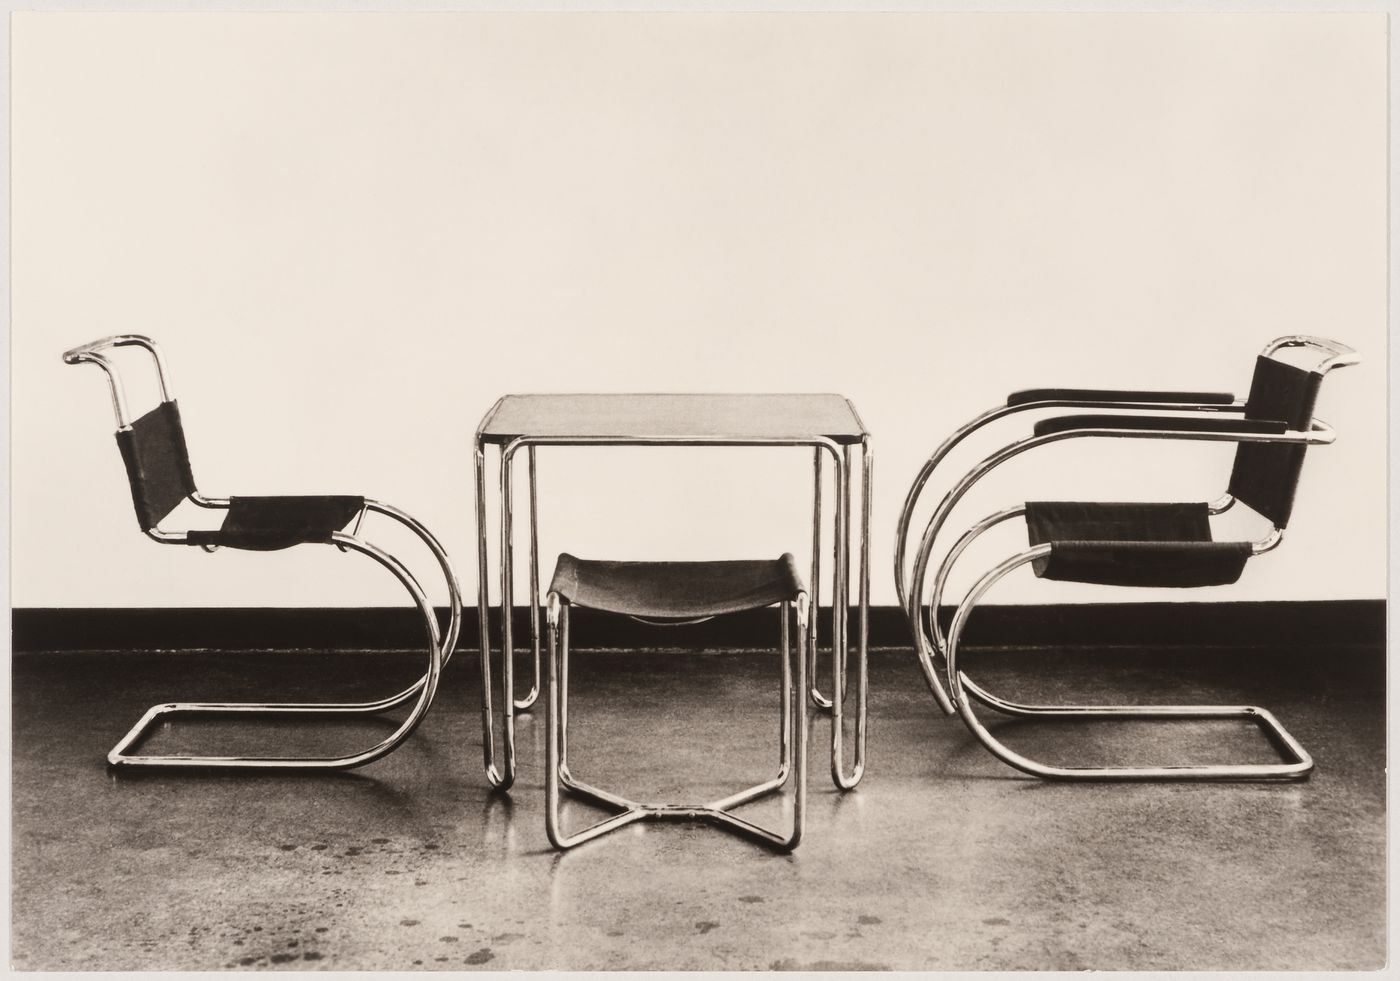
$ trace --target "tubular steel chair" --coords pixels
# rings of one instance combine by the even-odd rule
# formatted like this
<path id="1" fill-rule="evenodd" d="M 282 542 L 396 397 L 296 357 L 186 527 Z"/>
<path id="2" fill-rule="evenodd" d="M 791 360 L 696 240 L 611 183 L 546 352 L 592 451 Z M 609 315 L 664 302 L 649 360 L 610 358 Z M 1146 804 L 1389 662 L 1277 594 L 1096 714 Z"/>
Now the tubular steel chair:
<path id="1" fill-rule="evenodd" d="M 1334 442 L 1335 431 L 1312 415 L 1322 379 L 1330 371 L 1360 361 L 1351 347 L 1323 338 L 1293 335 L 1272 340 L 1258 357 L 1248 397 L 1242 401 L 1225 393 L 1044 389 L 1018 392 L 950 435 L 923 467 L 909 491 L 898 526 L 895 561 L 896 583 L 927 684 L 945 714 L 957 712 L 985 747 L 1010 766 L 1046 779 L 1307 779 L 1313 759 L 1267 710 L 1252 706 L 1050 706 L 1017 704 L 999 698 L 973 683 L 958 666 L 958 648 L 969 614 L 988 591 L 1009 572 L 1029 563 L 1037 577 L 1106 585 L 1183 587 L 1232 584 L 1248 560 L 1277 546 L 1289 521 L 1306 447 Z M 953 507 L 977 481 L 1009 458 L 1043 444 L 1076 436 L 1227 441 L 1239 444 L 1226 494 L 1210 504 L 1035 502 L 997 512 L 975 524 L 953 544 L 939 565 L 927 607 L 922 602 L 936 539 Z M 1285 761 L 1279 764 L 1066 767 L 1034 761 L 1002 745 L 972 711 L 974 701 L 1012 717 L 1047 719 L 1244 719 L 1258 723 Z M 954 446 L 988 423 L 1019 411 L 1063 407 L 1095 408 L 1097 414 L 1056 416 L 1036 422 L 1031 436 L 1012 443 L 982 460 L 945 494 L 925 529 L 914 561 L 912 582 L 905 588 L 906 541 L 919 495 L 936 467 Z M 937 617 L 949 571 L 968 545 L 989 527 L 1024 516 L 1031 546 L 993 567 L 975 582 L 957 609 L 945 637 Z M 1213 541 L 1208 517 L 1228 510 L 1239 501 L 1271 523 L 1270 531 L 1256 542 Z M 1322 358 L 1310 371 L 1275 359 L 1279 350 L 1300 347 L 1317 352 Z M 937 661 L 941 659 L 948 690 L 939 682 Z M 1139 415 L 1124 410 L 1167 412 L 1171 415 Z"/>
<path id="2" fill-rule="evenodd" d="M 804 656 L 808 619 L 808 597 L 790 553 L 774 561 L 626 562 L 580 560 L 566 553 L 559 558 L 547 598 L 549 658 L 548 667 L 546 830 L 550 843 L 563 850 L 640 820 L 703 820 L 781 851 L 795 849 L 802 835 L 805 806 L 807 739 L 806 660 Z M 772 779 L 704 805 L 643 804 L 630 800 L 575 779 L 568 766 L 568 690 L 570 609 L 575 606 L 628 616 L 640 621 L 660 625 L 694 623 L 720 615 L 776 605 L 781 605 L 781 664 L 780 759 L 778 773 Z M 791 830 L 786 834 L 766 829 L 733 814 L 732 809 L 781 790 L 793 778 Z M 571 835 L 561 830 L 560 787 L 572 794 L 618 813 Z M 789 620 L 795 607 L 798 637 L 795 649 L 789 642 Z M 800 706 L 794 735 L 794 699 Z M 793 662 L 798 676 L 793 685 Z"/>
<path id="3" fill-rule="evenodd" d="M 459 585 L 444 549 L 425 527 L 398 509 L 379 502 L 351 496 L 258 497 L 208 498 L 196 490 L 178 408 L 161 351 L 148 336 L 119 334 L 71 349 L 62 356 L 66 364 L 95 364 L 106 372 L 118 425 L 116 439 L 126 467 L 140 529 L 159 543 L 200 546 L 210 553 L 221 547 L 267 551 L 307 544 L 326 544 L 367 555 L 388 570 L 408 591 L 423 618 L 428 637 L 426 674 L 408 688 L 382 700 L 358 703 L 216 703 L 173 702 L 152 706 L 110 752 L 107 759 L 113 767 L 194 767 L 341 770 L 365 765 L 391 752 L 416 729 L 432 701 L 442 668 L 453 652 L 460 628 L 461 604 Z M 372 716 L 411 703 L 410 711 L 392 734 L 367 749 L 335 757 L 260 757 L 143 755 L 130 752 L 157 723 L 175 716 L 316 717 Z M 361 537 L 360 528 L 367 513 L 381 514 L 406 526 L 426 544 L 442 569 L 450 596 L 450 618 L 445 632 L 440 631 L 434 610 L 417 580 L 398 559 Z M 124 346 L 142 347 L 154 361 L 161 394 L 160 405 L 132 421 L 122 383 L 109 351 Z M 199 507 L 226 511 L 221 527 L 211 530 L 167 531 L 159 526 L 186 499 Z"/>

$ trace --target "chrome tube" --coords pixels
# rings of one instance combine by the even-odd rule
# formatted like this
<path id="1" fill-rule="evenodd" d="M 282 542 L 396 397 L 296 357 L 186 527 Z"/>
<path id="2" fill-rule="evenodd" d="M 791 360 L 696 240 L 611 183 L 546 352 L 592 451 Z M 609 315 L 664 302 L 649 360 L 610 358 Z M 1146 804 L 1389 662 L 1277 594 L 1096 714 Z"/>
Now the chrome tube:
<path id="1" fill-rule="evenodd" d="M 849 791 L 859 784 L 865 770 L 868 710 L 868 615 L 870 556 L 869 552 L 873 459 L 870 441 L 862 440 L 862 471 L 859 604 L 859 619 L 857 645 L 857 708 L 855 750 L 851 773 L 847 776 L 844 766 L 842 709 L 845 696 L 845 657 L 840 658 L 840 683 L 835 686 L 836 697 L 832 720 L 833 732 L 831 770 L 833 781 L 840 790 Z M 843 619 L 843 656 L 846 650 L 845 635 L 848 625 L 845 614 L 849 591 L 842 591 Z M 850 469 L 848 452 L 847 459 L 844 509 L 849 513 L 849 481 Z M 844 563 L 849 561 L 847 548 L 843 557 Z"/>
<path id="2" fill-rule="evenodd" d="M 1308 335 L 1286 335 L 1269 342 L 1261 352 L 1262 356 L 1271 357 L 1280 349 L 1294 347 L 1309 347 L 1326 353 L 1330 356 L 1312 369 L 1313 373 L 1324 375 L 1333 369 L 1355 365 L 1360 363 L 1359 353 L 1349 346 L 1331 339 Z"/>
<path id="3" fill-rule="evenodd" d="M 945 439 L 923 465 L 912 483 L 904 501 L 897 524 L 894 560 L 894 568 L 897 597 L 901 608 L 905 611 L 912 624 L 917 622 L 917 612 L 914 608 L 906 585 L 907 581 L 905 566 L 908 534 L 917 503 L 927 482 L 946 455 L 969 435 L 988 423 L 1020 410 L 1021 406 L 999 406 L 980 414 L 956 430 Z"/>
<path id="4" fill-rule="evenodd" d="M 541 686 L 542 639 L 540 626 L 539 591 L 538 511 L 536 447 L 530 446 L 527 453 L 528 463 L 530 554 L 530 617 L 533 654 L 532 685 L 526 696 L 515 701 L 515 710 L 522 711 L 530 709 L 538 697 Z"/>
<path id="5" fill-rule="evenodd" d="M 567 759 L 567 701 L 569 634 L 569 604 L 551 590 L 547 597 L 547 668 L 545 689 L 547 693 L 546 784 L 546 837 L 554 848 L 565 851 L 625 826 L 643 820 L 701 820 L 781 851 L 791 851 L 800 841 L 804 818 L 808 712 L 806 664 L 807 593 L 799 593 L 796 599 L 798 626 L 797 645 L 791 645 L 788 620 L 793 602 L 781 603 L 782 704 L 780 714 L 780 765 L 777 777 L 705 805 L 638 803 L 577 779 L 569 771 Z M 787 784 L 795 767 L 793 824 L 787 834 L 766 829 L 732 813 L 732 809 L 778 791 Z M 560 809 L 564 790 L 604 808 L 615 808 L 618 812 L 573 833 L 564 831 Z M 799 704 L 800 724 L 794 725 L 793 700 Z M 795 663 L 796 685 L 791 676 Z"/>
<path id="6" fill-rule="evenodd" d="M 1002 700 L 973 684 L 958 666 L 958 649 L 969 614 L 991 587 L 1017 568 L 1049 554 L 1051 545 L 1039 545 L 1011 556 L 988 571 L 975 583 L 956 612 L 947 637 L 947 667 L 950 686 L 965 724 L 994 756 L 1016 769 L 1041 778 L 1071 780 L 1305 780 L 1314 766 L 1312 758 L 1270 712 L 1255 706 L 1113 706 L 1093 705 L 1047 706 L 1023 705 Z M 971 706 L 973 699 L 1011 716 L 1076 720 L 1131 719 L 1241 719 L 1255 722 L 1268 736 L 1285 761 L 1278 764 L 1184 765 L 1069 767 L 1049 765 L 1031 759 L 1005 746 L 985 728 Z"/>
<path id="7" fill-rule="evenodd" d="M 1251 543 L 1251 551 L 1253 555 L 1259 555 L 1270 551 L 1281 543 L 1284 533 L 1282 529 L 1274 527 L 1265 537 L 1257 541 Z"/>
<path id="8" fill-rule="evenodd" d="M 404 525 L 418 537 L 430 550 L 437 562 L 445 579 L 449 595 L 449 619 L 447 631 L 442 638 L 442 662 L 444 666 L 449 662 L 459 640 L 463 613 L 463 606 L 459 581 L 447 553 L 437 538 L 420 522 L 402 510 L 382 502 L 366 499 L 364 510 L 382 514 Z"/>
<path id="9" fill-rule="evenodd" d="M 705 807 L 712 810 L 728 810 L 764 796 L 780 788 L 788 782 L 792 768 L 793 716 L 792 705 L 794 698 L 792 659 L 794 653 L 790 635 L 790 620 L 792 616 L 792 603 L 785 600 L 779 607 L 780 621 L 780 660 L 781 664 L 779 730 L 779 770 L 773 778 L 754 787 L 708 803 Z M 805 656 L 800 646 L 795 653 L 798 658 Z"/>
<path id="10" fill-rule="evenodd" d="M 502 716 L 504 750 L 509 768 L 514 773 L 515 765 L 514 715 L 514 655 L 513 632 L 514 593 L 513 550 L 514 515 L 513 483 L 515 443 L 502 448 L 500 459 L 499 490 L 501 505 L 499 530 L 501 567 L 500 571 Z"/>
<path id="11" fill-rule="evenodd" d="M 80 356 L 70 360 L 65 355 L 65 359 L 69 364 L 88 363 L 96 364 L 103 370 L 109 383 L 110 395 L 117 424 L 118 431 L 129 430 L 131 421 L 123 385 L 114 365 L 103 355 L 94 353 Z"/>
<path id="12" fill-rule="evenodd" d="M 559 762 L 557 768 L 561 779 L 567 786 L 574 783 L 568 761 L 568 706 L 570 651 L 570 616 L 569 609 L 566 605 L 562 607 L 559 627 L 560 635 L 559 674 L 560 681 L 559 708 Z"/>
<path id="13" fill-rule="evenodd" d="M 485 456 L 483 444 L 478 440 L 474 456 L 476 495 L 476 513 L 478 532 L 478 605 L 480 664 L 482 692 L 483 763 L 488 780 L 496 789 L 509 790 L 515 779 L 513 746 L 509 745 L 513 737 L 512 728 L 504 730 L 503 739 L 508 743 L 498 767 L 492 695 L 489 584 L 485 489 Z"/>
<path id="14" fill-rule="evenodd" d="M 152 706 L 108 754 L 108 761 L 114 768 L 137 767 L 253 769 L 342 770 L 366 765 L 390 753 L 416 730 L 431 703 L 437 687 L 442 663 L 442 646 L 435 614 L 417 580 L 397 559 L 368 542 L 337 532 L 332 535 L 333 544 L 365 554 L 390 571 L 411 595 L 424 621 L 428 636 L 428 669 L 422 680 L 395 696 L 371 702 L 349 703 L 216 703 L 172 702 Z M 374 716 L 399 705 L 415 694 L 419 697 L 413 708 L 392 734 L 366 750 L 338 757 L 179 756 L 129 753 L 130 748 L 142 740 L 157 721 L 167 721 L 175 716 L 231 715 L 245 717 L 322 716 L 333 715 Z"/>
<path id="15" fill-rule="evenodd" d="M 1017 455 L 1039 446 L 1069 438 L 1096 437 L 1139 439 L 1171 439 L 1236 442 L 1271 442 L 1307 445 L 1324 445 L 1332 442 L 1336 436 L 1326 423 L 1315 419 L 1309 430 L 1270 434 L 1231 431 L 1165 430 L 1134 430 L 1099 427 L 1069 430 L 1029 437 L 1007 445 L 981 461 L 943 496 L 924 531 L 914 565 L 914 577 L 910 594 L 915 604 L 922 595 L 931 553 L 937 537 L 953 508 L 972 486 L 998 466 Z M 918 617 L 914 619 L 918 655 L 923 662 L 942 654 L 934 639 L 925 635 Z M 945 714 L 953 714 L 952 702 L 940 687 L 933 692 Z"/>
<path id="16" fill-rule="evenodd" d="M 822 517 L 823 449 L 819 447 L 814 450 L 813 536 L 812 541 L 811 586 L 815 605 L 819 608 L 821 555 L 821 531 Z M 820 692 L 817 679 L 819 635 L 817 623 L 813 617 L 810 633 L 808 661 L 810 678 L 809 697 L 818 708 L 830 709 L 832 702 Z"/>
<path id="17" fill-rule="evenodd" d="M 1214 501 L 1210 502 L 1207 506 L 1208 514 L 1213 516 L 1224 513 L 1231 509 L 1236 502 L 1235 497 L 1229 493 L 1225 493 Z"/>
<path id="18" fill-rule="evenodd" d="M 961 536 L 944 558 L 936 577 L 927 615 L 929 635 L 934 638 L 938 649 L 946 650 L 945 641 L 937 619 L 945 586 L 953 565 L 973 540 L 990 528 L 1005 521 L 1025 514 L 1025 506 L 1002 510 L 976 524 Z M 920 655 L 920 663 L 927 681 L 930 676 L 936 677 L 936 669 L 931 660 Z M 955 696 L 950 694 L 955 702 Z"/>
<path id="19" fill-rule="evenodd" d="M 128 428 L 131 421 L 122 383 L 114 365 L 102 352 L 112 348 L 127 346 L 140 346 L 150 354 L 155 365 L 162 403 L 173 399 L 168 370 L 160 347 L 150 338 L 144 335 L 129 334 L 109 336 L 68 350 L 63 355 L 64 362 L 71 365 L 86 363 L 97 364 L 107 374 L 119 431 Z"/>
<path id="20" fill-rule="evenodd" d="M 989 423 L 1015 413 L 1053 408 L 1093 408 L 1118 411 L 1191 412 L 1219 413 L 1244 411 L 1245 401 L 1237 399 L 1229 403 L 1194 403 L 1130 402 L 1076 399 L 1056 399 L 997 406 L 980 414 L 954 431 L 937 448 L 920 469 L 907 494 L 897 523 L 894 562 L 896 590 L 901 607 L 905 610 L 912 629 L 917 629 L 918 614 L 909 588 L 906 567 L 908 536 L 917 504 L 929 479 L 948 454 L 968 436 Z"/>
<path id="21" fill-rule="evenodd" d="M 514 454 L 522 447 L 545 446 L 694 446 L 739 447 L 811 446 L 814 450 L 814 572 L 819 572 L 821 453 L 829 454 L 836 469 L 835 478 L 838 499 L 835 540 L 832 545 L 837 581 L 833 587 L 833 672 L 847 649 L 849 637 L 849 469 L 846 465 L 846 452 L 832 439 L 819 436 L 768 437 L 580 436 L 534 436 L 511 438 L 502 449 L 502 533 L 500 541 L 502 563 L 503 653 L 511 651 L 511 640 L 506 631 L 512 618 L 507 611 L 511 593 L 510 479 L 507 473 Z M 478 552 L 480 584 L 490 581 L 484 505 L 484 445 L 479 427 L 477 438 L 478 466 Z M 810 637 L 804 627 L 799 655 L 803 657 L 803 690 L 812 701 L 823 698 L 808 674 L 807 667 L 815 669 L 816 641 L 814 623 Z M 863 769 L 864 737 L 868 707 L 866 696 L 862 694 L 857 722 L 857 763 L 854 778 L 843 777 L 838 786 L 853 787 Z M 863 519 L 864 532 L 862 578 L 865 582 L 862 642 L 868 646 L 868 518 Z M 488 777 L 498 787 L 507 775 L 494 772 L 493 736 L 486 734 L 483 741 Z M 489 668 L 483 663 L 483 723 L 486 728 L 492 721 Z M 506 753 L 510 779 L 514 774 L 513 717 L 506 716 Z M 479 584 L 479 607 L 490 610 L 486 587 Z M 489 652 L 489 629 L 483 617 L 482 647 Z M 500 406 L 499 399 L 482 422 L 483 428 Z M 567 790 L 570 779 L 565 759 L 562 784 Z M 840 756 L 840 738 L 833 734 L 834 754 Z M 862 678 L 869 676 L 862 653 Z M 504 675 L 504 685 L 512 686 L 511 676 Z M 861 445 L 868 452 L 868 439 Z M 862 490 L 868 494 L 868 479 Z"/>

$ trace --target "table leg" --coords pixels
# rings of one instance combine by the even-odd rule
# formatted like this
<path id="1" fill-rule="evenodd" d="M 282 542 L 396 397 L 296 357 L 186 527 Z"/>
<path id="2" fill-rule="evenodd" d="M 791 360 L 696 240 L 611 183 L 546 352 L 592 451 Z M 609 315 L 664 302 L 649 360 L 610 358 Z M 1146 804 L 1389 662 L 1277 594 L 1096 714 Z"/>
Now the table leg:
<path id="1" fill-rule="evenodd" d="M 542 642 L 540 624 L 537 483 L 536 447 L 531 445 L 527 447 L 529 496 L 530 564 L 530 615 L 533 656 L 533 674 L 532 687 L 526 696 L 513 702 L 515 709 L 522 711 L 530 709 L 540 693 L 541 681 Z"/>
<path id="2" fill-rule="evenodd" d="M 857 705 L 855 757 L 850 775 L 845 773 L 843 713 L 846 690 L 846 674 L 849 639 L 849 585 L 851 448 L 844 447 L 838 470 L 839 501 L 838 508 L 836 596 L 833 601 L 833 620 L 839 624 L 833 646 L 832 778 L 837 787 L 843 790 L 853 789 L 862 779 L 865 767 L 868 697 L 869 534 L 873 461 L 869 441 L 866 437 L 861 444 L 862 470 L 861 501 L 860 580 L 858 587 L 859 616 L 857 644 Z"/>
<path id="3" fill-rule="evenodd" d="M 821 559 L 823 457 L 825 450 L 819 447 L 814 450 L 813 532 L 812 543 L 812 559 L 810 585 L 813 611 L 818 610 L 821 577 Z M 818 629 L 816 612 L 813 612 L 809 629 L 807 653 L 810 681 L 809 697 L 815 706 L 830 709 L 833 702 L 820 692 L 817 679 L 818 661 Z"/>
<path id="4" fill-rule="evenodd" d="M 868 711 L 868 643 L 869 621 L 870 555 L 870 529 L 873 505 L 873 454 L 868 435 L 862 439 L 861 521 L 860 558 L 860 581 L 858 591 L 859 614 L 857 698 L 857 740 L 854 782 L 858 782 L 863 774 L 865 763 Z"/>
<path id="5" fill-rule="evenodd" d="M 832 635 L 831 654 L 832 700 L 831 769 L 833 780 L 839 788 L 842 784 L 842 749 L 844 705 L 844 696 L 841 666 L 843 648 L 846 642 L 847 567 L 843 559 L 843 541 L 848 533 L 847 526 L 848 517 L 847 508 L 849 501 L 844 489 L 847 478 L 847 453 L 833 453 L 834 473 L 835 516 L 833 542 Z"/>
<path id="6" fill-rule="evenodd" d="M 502 649 L 501 658 L 503 727 L 505 731 L 505 751 L 508 765 L 513 774 L 515 761 L 514 730 L 514 623 L 514 554 L 513 549 L 514 527 L 514 480 L 515 444 L 502 449 L 500 476 L 501 512 L 500 525 L 500 545 L 501 579 L 500 586 Z"/>
<path id="7" fill-rule="evenodd" d="M 498 766 L 492 693 L 488 547 L 486 518 L 485 455 L 484 445 L 478 441 L 474 456 L 478 545 L 478 593 L 479 649 L 482 689 L 483 759 L 488 781 L 496 788 L 507 791 L 515 780 L 515 758 L 509 658 L 504 662 L 503 675 L 504 752 Z"/>

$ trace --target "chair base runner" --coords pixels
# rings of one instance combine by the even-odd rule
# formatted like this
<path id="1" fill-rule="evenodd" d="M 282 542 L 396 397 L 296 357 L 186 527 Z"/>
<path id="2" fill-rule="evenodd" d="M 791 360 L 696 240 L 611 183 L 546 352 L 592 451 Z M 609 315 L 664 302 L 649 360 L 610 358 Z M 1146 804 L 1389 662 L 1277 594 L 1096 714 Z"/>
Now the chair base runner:
<path id="1" fill-rule="evenodd" d="M 1006 701 L 975 685 L 957 665 L 961 638 L 970 613 L 994 584 L 1014 570 L 1047 555 L 1051 546 L 1040 544 L 1008 558 L 984 574 L 969 591 L 955 613 L 946 638 L 945 668 L 951 700 L 967 726 L 992 754 L 1014 768 L 1044 779 L 1096 781 L 1157 780 L 1304 780 L 1314 767 L 1313 759 L 1267 710 L 1252 706 L 1049 706 L 1025 705 Z M 1247 719 L 1259 725 L 1286 762 L 1271 764 L 1179 765 L 1096 767 L 1068 767 L 1047 765 L 1023 756 L 999 742 L 984 726 L 971 708 L 973 699 L 1010 716 L 1065 720 L 1186 719 L 1208 720 Z M 1019 509 L 998 513 L 975 527 L 956 545 L 939 576 L 971 538 L 992 524 L 1018 513 Z"/>
<path id="2" fill-rule="evenodd" d="M 369 750 L 339 757 L 263 757 L 130 754 L 128 750 L 142 741 L 160 724 L 166 724 L 175 716 L 238 716 L 244 719 L 316 715 L 325 716 L 375 716 L 402 704 L 415 694 L 420 694 L 429 680 L 426 676 L 400 694 L 380 702 L 359 704 L 195 703 L 176 702 L 153 705 L 107 755 L 108 765 L 115 769 L 151 767 L 158 768 L 194 768 L 340 770 L 362 766 L 389 753 L 412 733 L 427 706 L 414 710 L 398 731 Z"/>
<path id="3" fill-rule="evenodd" d="M 1014 768 L 1044 779 L 1075 781 L 1191 780 L 1200 781 L 1219 780 L 1302 781 L 1308 778 L 1315 765 L 1311 756 L 1268 710 L 1254 706 L 1057 706 L 1021 705 L 1003 700 L 974 684 L 965 673 L 959 672 L 955 694 L 959 713 L 974 734 L 992 754 Z M 1271 764 L 1231 764 L 1078 767 L 1043 764 L 1013 751 L 991 735 L 971 708 L 973 700 L 1012 717 L 1085 721 L 1104 720 L 1244 720 L 1254 722 L 1267 737 L 1284 762 Z"/>

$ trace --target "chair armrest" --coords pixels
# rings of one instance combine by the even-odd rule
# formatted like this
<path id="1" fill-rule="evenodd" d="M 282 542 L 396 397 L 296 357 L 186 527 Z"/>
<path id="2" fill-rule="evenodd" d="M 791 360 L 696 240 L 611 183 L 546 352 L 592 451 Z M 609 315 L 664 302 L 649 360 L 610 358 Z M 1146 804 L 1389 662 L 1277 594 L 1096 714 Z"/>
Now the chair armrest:
<path id="1" fill-rule="evenodd" d="M 1083 430 L 1102 430 L 1138 433 L 1160 433 L 1166 435 L 1181 433 L 1217 434 L 1227 438 L 1231 435 L 1255 436 L 1286 435 L 1294 437 L 1285 441 L 1299 441 L 1304 433 L 1290 433 L 1287 423 L 1271 420 L 1254 420 L 1235 418 L 1098 415 L 1069 415 L 1042 420 L 1034 426 L 1034 435 L 1038 437 L 1058 433 Z"/>
<path id="2" fill-rule="evenodd" d="M 1063 401 L 1101 403 L 1108 405 L 1127 403 L 1170 404 L 1179 403 L 1197 405 L 1228 406 L 1235 402 L 1235 396 L 1230 393 L 1208 392 L 1106 390 L 1094 389 L 1041 388 L 1014 392 L 1005 400 L 1008 407 L 1043 401 L 1059 402 Z"/>

